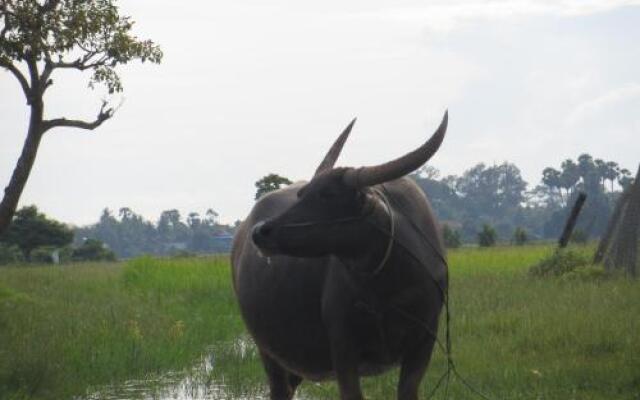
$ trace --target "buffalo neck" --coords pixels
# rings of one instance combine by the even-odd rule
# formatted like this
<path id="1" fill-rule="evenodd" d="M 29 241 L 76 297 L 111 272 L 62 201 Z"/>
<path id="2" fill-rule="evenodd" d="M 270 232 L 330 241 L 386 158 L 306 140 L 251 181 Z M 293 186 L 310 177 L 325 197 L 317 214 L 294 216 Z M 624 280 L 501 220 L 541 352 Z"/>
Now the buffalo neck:
<path id="1" fill-rule="evenodd" d="M 380 198 L 376 195 L 369 199 L 373 203 L 372 207 L 373 209 L 370 215 L 360 222 L 358 235 L 360 240 L 358 245 L 353 247 L 348 251 L 338 256 L 349 269 L 352 272 L 358 275 L 370 275 L 377 274 L 384 265 L 388 263 L 387 251 L 390 243 L 393 239 L 391 235 L 392 227 L 392 219 L 390 214 L 392 210 L 387 208 Z"/>

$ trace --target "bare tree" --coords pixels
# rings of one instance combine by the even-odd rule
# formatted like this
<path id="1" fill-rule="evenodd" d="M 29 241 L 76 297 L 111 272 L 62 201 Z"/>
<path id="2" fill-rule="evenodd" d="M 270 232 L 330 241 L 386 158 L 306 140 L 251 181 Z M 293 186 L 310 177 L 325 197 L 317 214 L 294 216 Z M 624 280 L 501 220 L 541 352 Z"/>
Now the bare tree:
<path id="1" fill-rule="evenodd" d="M 120 16 L 114 0 L 0 0 L 0 70 L 6 70 L 16 78 L 23 92 L 30 111 L 29 125 L 22 151 L 0 203 L 0 234 L 6 230 L 13 216 L 35 160 L 41 139 L 46 132 L 57 127 L 64 127 L 94 130 L 114 115 L 115 109 L 104 100 L 95 119 L 88 121 L 63 117 L 45 118 L 44 94 L 53 83 L 54 72 L 61 69 L 93 72 L 88 86 L 92 88 L 98 84 L 105 85 L 109 93 L 120 92 L 123 88 L 115 67 L 136 60 L 160 63 L 162 56 L 160 48 L 150 40 L 140 40 L 131 33 L 133 22 L 129 17 Z"/>

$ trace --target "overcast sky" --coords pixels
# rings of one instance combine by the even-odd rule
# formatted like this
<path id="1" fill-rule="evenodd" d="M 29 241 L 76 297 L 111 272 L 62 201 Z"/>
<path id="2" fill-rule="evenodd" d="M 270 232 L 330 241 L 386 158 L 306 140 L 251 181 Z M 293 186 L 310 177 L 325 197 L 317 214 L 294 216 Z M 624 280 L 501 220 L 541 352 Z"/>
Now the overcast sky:
<path id="1" fill-rule="evenodd" d="M 640 158 L 640 1 L 606 0 L 522 1 L 456 1 L 376 0 L 305 2 L 291 0 L 261 1 L 208 1 L 120 0 L 121 11 L 137 20 L 135 32 L 160 44 L 165 54 L 162 65 L 127 65 L 120 69 L 126 91 L 111 100 L 124 103 L 114 118 L 94 132 L 59 128 L 46 134 L 20 204 L 34 204 L 58 220 L 76 224 L 95 223 L 104 207 L 116 210 L 125 205 L 155 221 L 162 210 L 177 208 L 184 214 L 214 208 L 225 222 L 244 218 L 252 206 L 256 180 L 272 171 L 295 180 L 308 179 L 337 135 L 355 115 L 359 119 L 338 163 L 350 166 L 370 165 L 394 158 L 421 144 L 435 129 L 447 107 L 450 112 L 449 130 L 443 146 L 429 163 L 445 174 L 459 174 L 477 163 L 514 162 L 532 187 L 539 182 L 542 169 L 586 152 L 635 171 Z M 18 85 L 11 74 L 0 70 L 0 185 L 6 186 L 22 146 L 27 127 L 27 108 Z M 48 117 L 94 118 L 104 91 L 87 89 L 88 75 L 59 72 L 46 99 Z"/>

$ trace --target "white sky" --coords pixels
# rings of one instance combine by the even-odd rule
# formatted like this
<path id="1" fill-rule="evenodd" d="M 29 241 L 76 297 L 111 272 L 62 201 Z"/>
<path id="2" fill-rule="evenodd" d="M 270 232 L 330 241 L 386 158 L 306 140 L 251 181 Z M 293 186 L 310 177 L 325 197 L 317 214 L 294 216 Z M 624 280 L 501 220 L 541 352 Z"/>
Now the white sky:
<path id="1" fill-rule="evenodd" d="M 435 129 L 446 107 L 451 111 L 446 141 L 430 163 L 446 174 L 459 174 L 478 162 L 515 162 L 531 186 L 539 182 L 542 169 L 586 152 L 635 171 L 640 160 L 640 1 L 622 0 L 507 1 L 501 0 L 458 1 L 376 0 L 305 2 L 290 0 L 210 1 L 120 0 L 122 11 L 137 20 L 136 33 L 160 43 L 166 56 L 161 66 L 132 64 L 120 69 L 125 88 L 123 105 L 114 118 L 94 132 L 68 129 L 51 130 L 44 139 L 21 204 L 35 204 L 58 220 L 79 224 L 95 222 L 104 206 L 116 210 L 125 205 L 155 221 L 162 210 L 177 208 L 184 214 L 214 208 L 226 223 L 244 217 L 253 205 L 254 181 L 273 171 L 294 180 L 308 179 L 337 135 L 355 115 L 359 119 L 338 164 L 356 166 L 379 163 L 398 156 L 421 144 Z M 27 108 L 16 81 L 8 72 L 0 71 L 0 186 L 7 184 L 26 134 Z M 94 118 L 104 93 L 85 88 L 89 77 L 73 73 L 58 73 L 46 99 L 48 117 Z"/>

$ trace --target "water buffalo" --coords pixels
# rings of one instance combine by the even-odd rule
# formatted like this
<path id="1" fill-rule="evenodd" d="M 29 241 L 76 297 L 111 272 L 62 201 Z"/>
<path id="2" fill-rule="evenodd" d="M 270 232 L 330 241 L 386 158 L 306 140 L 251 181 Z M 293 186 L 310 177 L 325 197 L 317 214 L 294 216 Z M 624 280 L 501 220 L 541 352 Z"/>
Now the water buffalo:
<path id="1" fill-rule="evenodd" d="M 448 117 L 446 112 L 442 122 L 430 139 L 417 149 L 395 160 L 378 166 L 355 168 L 332 168 L 353 125 L 349 125 L 331 148 L 309 183 L 299 182 L 261 197 L 237 232 L 232 249 L 233 283 L 243 319 L 258 348 L 269 382 L 271 399 L 291 399 L 302 379 L 314 380 L 337 379 L 341 399 L 362 399 L 359 377 L 378 374 L 397 365 L 401 368 L 398 389 L 398 399 L 417 399 L 419 385 L 430 360 L 447 283 L 447 271 L 443 244 L 436 219 L 426 197 L 414 182 L 404 176 L 420 167 L 437 151 L 445 135 Z"/>

